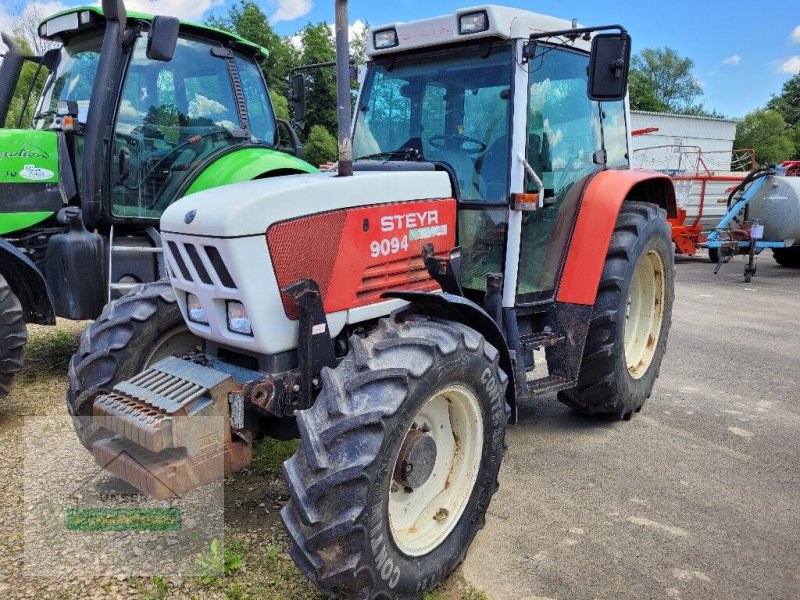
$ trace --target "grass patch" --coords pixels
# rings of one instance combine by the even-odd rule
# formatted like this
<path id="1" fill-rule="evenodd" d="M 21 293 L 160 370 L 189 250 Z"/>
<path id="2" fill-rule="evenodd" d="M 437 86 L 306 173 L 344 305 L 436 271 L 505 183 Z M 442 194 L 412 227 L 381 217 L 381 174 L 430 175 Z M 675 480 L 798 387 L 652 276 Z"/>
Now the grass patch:
<path id="1" fill-rule="evenodd" d="M 298 440 L 280 441 L 270 438 L 265 438 L 255 446 L 253 460 L 248 468 L 251 475 L 279 477 L 281 473 L 282 464 L 289 458 L 296 453 L 299 445 Z"/>
<path id="2" fill-rule="evenodd" d="M 77 351 L 85 324 L 70 322 L 60 323 L 58 327 L 41 327 L 29 326 L 29 337 L 25 352 L 25 369 L 22 376 L 32 379 L 57 376 L 62 377 L 66 374 L 72 355 Z"/>

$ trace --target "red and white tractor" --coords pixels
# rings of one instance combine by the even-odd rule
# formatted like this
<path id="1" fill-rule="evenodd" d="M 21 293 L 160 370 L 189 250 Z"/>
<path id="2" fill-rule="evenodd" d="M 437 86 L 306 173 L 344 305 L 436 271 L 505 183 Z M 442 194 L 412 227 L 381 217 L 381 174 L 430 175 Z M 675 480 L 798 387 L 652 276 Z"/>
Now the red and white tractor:
<path id="1" fill-rule="evenodd" d="M 521 10 L 486 5 L 439 17 L 373 29 L 366 73 L 350 128 L 348 61 L 340 51 L 340 160 L 337 172 L 288 176 L 215 188 L 176 201 L 162 217 L 162 236 L 171 281 L 147 286 L 113 305 L 87 331 L 71 366 L 68 405 L 80 437 L 101 465 L 156 497 L 182 493 L 224 473 L 207 467 L 204 416 L 224 416 L 225 474 L 247 465 L 258 436 L 300 437 L 299 451 L 283 465 L 291 499 L 281 512 L 297 565 L 324 593 L 347 598 L 413 598 L 439 583 L 459 564 L 484 521 L 506 447 L 505 426 L 516 421 L 518 406 L 554 397 L 583 414 L 629 420 L 651 394 L 667 344 L 673 301 L 673 249 L 667 217 L 676 217 L 675 192 L 668 176 L 630 168 L 626 87 L 631 41 L 622 26 L 590 27 Z M 197 354 L 165 359 L 139 374 L 130 372 L 132 354 L 147 351 L 148 336 L 161 335 L 166 310 L 179 310 L 204 347 Z M 346 1 L 337 0 L 337 45 L 346 49 Z M 137 344 L 116 343 L 136 330 Z"/>

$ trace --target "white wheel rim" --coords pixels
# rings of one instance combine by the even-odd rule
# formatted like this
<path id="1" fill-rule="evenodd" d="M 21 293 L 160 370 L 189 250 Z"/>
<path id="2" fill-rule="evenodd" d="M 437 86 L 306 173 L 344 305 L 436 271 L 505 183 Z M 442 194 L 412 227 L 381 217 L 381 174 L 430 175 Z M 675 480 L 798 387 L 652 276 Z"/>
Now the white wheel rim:
<path id="1" fill-rule="evenodd" d="M 630 374 L 634 379 L 639 379 L 646 373 L 655 355 L 664 315 L 664 268 L 662 258 L 654 249 L 641 258 L 632 279 L 628 298 L 624 331 L 624 348 L 627 367 Z"/>
<path id="2" fill-rule="evenodd" d="M 183 327 L 178 327 L 169 333 L 159 341 L 149 354 L 145 362 L 144 367 L 148 367 L 170 356 L 181 356 L 191 352 L 200 346 L 200 341 L 198 337 L 187 329 Z"/>
<path id="3" fill-rule="evenodd" d="M 433 470 L 426 482 L 416 489 L 408 491 L 394 481 L 390 484 L 388 510 L 391 532 L 397 547 L 408 556 L 421 556 L 429 553 L 441 544 L 453 530 L 463 514 L 475 484 L 480 466 L 484 433 L 479 401 L 474 393 L 465 387 L 454 385 L 439 391 L 426 402 L 413 420 L 419 428 L 430 429 L 428 433 L 435 441 L 437 452 Z"/>

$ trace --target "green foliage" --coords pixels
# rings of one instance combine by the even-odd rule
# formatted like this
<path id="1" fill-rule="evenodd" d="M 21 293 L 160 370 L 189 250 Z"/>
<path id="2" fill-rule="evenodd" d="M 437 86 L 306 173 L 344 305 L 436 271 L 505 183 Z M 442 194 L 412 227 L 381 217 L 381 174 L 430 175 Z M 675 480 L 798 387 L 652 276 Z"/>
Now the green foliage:
<path id="1" fill-rule="evenodd" d="M 773 96 L 767 104 L 767 108 L 773 110 L 780 112 L 789 127 L 793 128 L 800 123 L 800 72 L 783 84 L 781 92 Z M 800 151 L 800 146 L 797 150 Z"/>
<path id="2" fill-rule="evenodd" d="M 777 110 L 761 109 L 748 114 L 737 126 L 736 137 L 734 143 L 734 148 L 753 148 L 756 153 L 756 159 L 759 164 L 774 164 L 790 158 L 795 153 L 795 143 L 783 117 Z"/>
<path id="3" fill-rule="evenodd" d="M 666 112 L 667 108 L 659 99 L 655 87 L 650 80 L 646 78 L 638 71 L 632 70 L 629 79 L 629 89 L 630 105 L 632 110 L 637 110 L 657 112 Z"/>
<path id="4" fill-rule="evenodd" d="M 154 576 L 151 580 L 156 589 L 156 598 L 165 598 L 168 592 L 168 586 L 165 577 L 161 576 Z"/>
<path id="5" fill-rule="evenodd" d="M 269 92 L 276 118 L 286 120 L 290 120 L 290 114 L 288 100 L 286 96 L 280 94 L 272 88 Z"/>
<path id="6" fill-rule="evenodd" d="M 280 441 L 266 436 L 262 441 L 258 442 L 254 449 L 253 458 L 248 470 L 254 475 L 261 477 L 267 475 L 280 476 L 283 463 L 296 453 L 299 445 L 298 440 Z"/>
<path id="7" fill-rule="evenodd" d="M 25 60 L 6 119 L 5 126 L 11 128 L 16 128 L 19 122 L 21 128 L 28 128 L 35 108 L 36 102 L 45 80 L 46 70 L 42 69 L 38 77 L 34 83 L 37 68 L 35 64 Z M 20 44 L 22 53 L 26 55 L 32 54 L 31 48 L 22 36 L 17 36 L 16 41 Z M 27 105 L 23 106 L 28 92 L 33 84 L 34 88 Z"/>
<path id="8" fill-rule="evenodd" d="M 221 17 L 211 17 L 206 20 L 207 25 L 233 32 L 269 50 L 269 56 L 262 63 L 262 67 L 266 75 L 270 88 L 284 94 L 288 91 L 286 76 L 289 70 L 299 64 L 299 53 L 289 40 L 275 33 L 270 25 L 267 17 L 257 3 L 251 0 L 241 0 L 239 4 L 235 4 L 229 8 L 228 13 Z"/>
<path id="9" fill-rule="evenodd" d="M 702 94 L 702 86 L 696 79 L 693 72 L 695 64 L 691 58 L 681 56 L 671 47 L 644 49 L 633 58 L 631 68 L 631 107 L 648 106 L 642 109 L 683 113 L 691 109 Z"/>
<path id="10" fill-rule="evenodd" d="M 318 166 L 337 159 L 338 155 L 338 146 L 337 139 L 324 127 L 320 125 L 313 125 L 305 143 L 304 152 L 304 159 L 313 166 Z"/>
<path id="11" fill-rule="evenodd" d="M 235 573 L 243 564 L 243 560 L 242 555 L 238 552 L 226 547 L 222 549 L 218 540 L 214 539 L 211 543 L 209 552 L 196 557 L 196 563 L 204 572 L 210 573 L 201 577 L 203 584 L 208 585 L 214 583 L 218 580 L 218 576 L 210 574 L 211 573 L 222 573 L 225 577 L 229 577 Z"/>
<path id="12" fill-rule="evenodd" d="M 329 133 L 334 134 L 337 130 L 336 74 L 333 68 L 312 70 L 307 77 L 307 106 L 305 135 L 309 143 L 311 139 L 311 130 L 316 125 L 323 126 Z M 308 23 L 301 35 L 303 48 L 302 57 L 302 64 L 311 64 L 334 61 L 336 57 L 333 37 L 329 27 L 325 22 L 314 24 Z"/>

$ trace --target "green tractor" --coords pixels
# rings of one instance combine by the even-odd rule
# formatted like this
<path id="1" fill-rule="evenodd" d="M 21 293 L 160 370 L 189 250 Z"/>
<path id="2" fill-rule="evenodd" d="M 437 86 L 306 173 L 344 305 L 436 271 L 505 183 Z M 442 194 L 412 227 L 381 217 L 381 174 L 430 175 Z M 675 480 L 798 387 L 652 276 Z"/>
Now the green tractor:
<path id="1" fill-rule="evenodd" d="M 129 294 L 122 309 L 148 316 L 159 310 L 164 333 L 149 337 L 145 331 L 133 331 L 117 343 L 125 346 L 133 340 L 149 349 L 138 355 L 143 365 L 197 343 L 184 325 L 169 283 L 154 283 L 166 276 L 158 227 L 162 212 L 179 197 L 233 182 L 316 171 L 301 159 L 302 147 L 290 124 L 276 119 L 259 62 L 268 50 L 231 33 L 166 17 L 127 12 L 122 0 L 104 0 L 101 6 L 73 8 L 45 19 L 38 28 L 40 37 L 62 44 L 38 57 L 23 56 L 18 44 L 7 33 L 1 36 L 7 48 L 0 69 L 0 125 L 5 123 L 25 61 L 32 61 L 47 76 L 29 123 L 7 123 L 14 127 L 0 130 L 0 396 L 8 395 L 14 374 L 22 368 L 27 323 L 54 325 L 57 317 L 78 320 L 96 319 L 109 301 Z"/>

